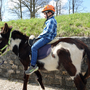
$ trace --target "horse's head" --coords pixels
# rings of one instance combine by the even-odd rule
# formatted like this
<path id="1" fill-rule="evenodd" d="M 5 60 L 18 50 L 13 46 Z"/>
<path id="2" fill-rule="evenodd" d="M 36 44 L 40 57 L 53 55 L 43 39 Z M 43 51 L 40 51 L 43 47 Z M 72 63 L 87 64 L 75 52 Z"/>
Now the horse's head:
<path id="1" fill-rule="evenodd" d="M 6 22 L 4 25 L 5 26 L 1 28 L 0 37 L 0 54 L 4 52 L 6 49 L 6 45 L 8 44 L 10 35 L 10 32 L 12 28 L 11 26 L 10 28 Z"/>

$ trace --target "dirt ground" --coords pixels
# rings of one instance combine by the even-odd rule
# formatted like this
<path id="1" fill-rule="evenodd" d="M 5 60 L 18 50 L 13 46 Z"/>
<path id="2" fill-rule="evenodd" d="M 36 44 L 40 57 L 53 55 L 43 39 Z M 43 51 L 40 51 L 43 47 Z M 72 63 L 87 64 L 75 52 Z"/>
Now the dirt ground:
<path id="1" fill-rule="evenodd" d="M 23 82 L 19 80 L 20 81 L 16 80 L 8 80 L 5 78 L 0 78 L 0 90 L 22 90 L 23 84 Z M 42 90 L 38 84 L 38 86 L 34 84 L 33 85 L 29 84 L 28 84 L 27 88 L 29 88 L 26 90 Z M 45 90 L 61 90 L 63 89 L 59 89 L 50 87 L 45 87 Z"/>

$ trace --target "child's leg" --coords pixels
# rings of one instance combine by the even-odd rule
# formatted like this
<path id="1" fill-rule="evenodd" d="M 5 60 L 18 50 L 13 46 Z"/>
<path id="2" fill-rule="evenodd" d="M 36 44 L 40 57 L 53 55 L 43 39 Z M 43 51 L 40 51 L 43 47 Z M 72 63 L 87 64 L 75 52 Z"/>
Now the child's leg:
<path id="1" fill-rule="evenodd" d="M 40 39 L 36 42 L 34 44 L 31 48 L 32 54 L 31 65 L 34 66 L 35 66 L 37 59 L 38 49 L 51 41 L 52 40 L 49 40 L 45 38 L 42 38 Z"/>

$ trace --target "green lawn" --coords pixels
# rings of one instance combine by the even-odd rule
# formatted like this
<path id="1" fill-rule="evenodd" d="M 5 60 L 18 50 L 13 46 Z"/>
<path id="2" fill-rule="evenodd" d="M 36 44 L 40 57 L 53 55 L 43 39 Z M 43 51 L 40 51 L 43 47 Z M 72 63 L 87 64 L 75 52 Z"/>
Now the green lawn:
<path id="1" fill-rule="evenodd" d="M 57 21 L 57 36 L 61 36 L 65 37 L 72 36 L 90 36 L 90 13 L 76 13 L 78 14 L 63 15 L 55 17 Z M 34 34 L 36 36 L 38 36 L 43 30 L 43 24 L 45 20 L 46 19 L 41 19 L 37 18 L 33 19 L 34 18 L 30 19 L 27 19 L 23 20 L 25 19 L 15 20 L 9 21 L 7 22 L 9 26 L 13 26 L 13 30 L 18 30 L 25 34 L 29 36 L 29 35 Z M 1 27 L 3 26 L 5 22 L 0 22 L 0 27 Z"/>

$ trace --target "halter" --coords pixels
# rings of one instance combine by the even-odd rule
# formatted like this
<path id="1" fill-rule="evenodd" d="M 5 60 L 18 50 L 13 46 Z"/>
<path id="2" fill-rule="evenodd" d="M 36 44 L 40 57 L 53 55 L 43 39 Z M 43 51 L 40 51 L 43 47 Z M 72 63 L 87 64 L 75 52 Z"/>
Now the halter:
<path id="1" fill-rule="evenodd" d="M 10 31 L 10 34 L 8 42 L 0 51 L 0 54 L 2 54 L 2 51 L 10 45 L 11 33 Z"/>

